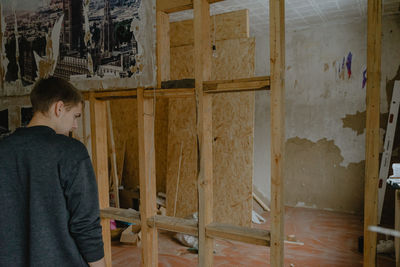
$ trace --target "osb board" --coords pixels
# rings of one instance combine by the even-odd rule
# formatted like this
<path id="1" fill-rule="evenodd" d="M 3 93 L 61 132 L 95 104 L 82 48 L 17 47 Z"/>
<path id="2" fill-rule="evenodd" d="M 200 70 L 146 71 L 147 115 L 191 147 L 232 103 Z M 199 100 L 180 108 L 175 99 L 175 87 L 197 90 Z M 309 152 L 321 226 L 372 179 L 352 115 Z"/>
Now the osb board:
<path id="1" fill-rule="evenodd" d="M 247 78 L 254 75 L 254 56 L 250 61 L 249 56 L 255 54 L 255 38 L 240 38 L 236 39 L 217 41 L 216 44 L 217 48 L 216 53 L 216 57 L 212 58 L 213 71 L 212 72 L 212 80 L 230 79 L 237 78 Z M 176 80 L 194 77 L 194 49 L 193 45 L 175 47 L 171 48 L 171 80 Z M 252 74 L 248 75 L 250 70 L 253 70 Z"/>
<path id="2" fill-rule="evenodd" d="M 214 217 L 216 221 L 244 226 L 251 226 L 252 198 L 253 152 L 254 126 L 254 93 L 245 93 L 223 94 L 215 95 L 213 99 L 213 141 L 214 183 Z M 176 216 L 183 217 L 197 211 L 198 202 L 196 168 L 197 164 L 195 119 L 195 105 L 194 100 L 170 99 L 169 110 L 167 193 L 167 215 L 173 215 L 180 156 L 181 158 L 181 166 L 179 176 L 179 186 L 176 211 Z M 253 38 L 218 41 L 218 58 L 213 58 L 212 71 L 212 79 L 223 79 L 244 78 L 254 76 L 254 65 L 255 43 Z M 171 79 L 194 78 L 193 62 L 193 46 L 188 46 L 171 48 Z M 183 148 L 181 153 L 181 143 Z"/>
<path id="3" fill-rule="evenodd" d="M 126 189 L 136 189 L 139 184 L 139 172 L 138 149 L 137 103 L 136 99 L 111 100 L 111 112 L 113 123 L 114 135 L 116 150 L 118 176 L 121 177 L 121 172 L 123 169 L 122 178 L 122 183 Z M 156 104 L 155 135 L 156 174 L 157 184 L 157 192 L 166 192 L 167 153 L 168 111 L 168 99 L 157 99 Z"/>
<path id="4" fill-rule="evenodd" d="M 223 40 L 239 38 L 249 38 L 249 27 L 248 10 L 240 10 L 213 16 L 211 18 L 211 31 L 212 41 L 214 38 L 214 18 L 216 27 L 215 30 L 215 40 Z M 186 20 L 184 21 L 174 22 L 170 24 L 170 33 L 171 47 L 174 47 L 187 45 L 194 44 L 193 20 Z"/>

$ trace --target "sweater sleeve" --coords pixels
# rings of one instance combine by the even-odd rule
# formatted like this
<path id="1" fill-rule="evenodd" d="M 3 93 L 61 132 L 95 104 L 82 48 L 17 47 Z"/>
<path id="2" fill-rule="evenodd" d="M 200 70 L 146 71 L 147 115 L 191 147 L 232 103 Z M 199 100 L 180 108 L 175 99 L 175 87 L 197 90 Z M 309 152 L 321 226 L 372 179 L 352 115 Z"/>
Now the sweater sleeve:
<path id="1" fill-rule="evenodd" d="M 65 185 L 64 192 L 68 209 L 70 214 L 69 227 L 71 236 L 73 237 L 84 259 L 88 262 L 93 262 L 99 260 L 104 257 L 104 253 L 102 237 L 102 230 L 100 222 L 100 216 L 98 198 L 98 189 L 92 165 L 89 157 L 77 162 L 75 166 L 70 169 L 69 176 Z"/>

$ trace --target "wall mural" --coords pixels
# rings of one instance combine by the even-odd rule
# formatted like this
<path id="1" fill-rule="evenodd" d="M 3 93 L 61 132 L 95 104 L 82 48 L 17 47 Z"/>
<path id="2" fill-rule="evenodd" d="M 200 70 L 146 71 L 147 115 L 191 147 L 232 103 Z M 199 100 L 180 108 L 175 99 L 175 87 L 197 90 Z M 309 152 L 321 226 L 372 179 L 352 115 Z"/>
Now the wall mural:
<path id="1" fill-rule="evenodd" d="M 1 80 L 7 83 L 19 83 L 25 86 L 32 84 L 40 77 L 52 75 L 73 81 L 110 78 L 127 78 L 141 75 L 146 64 L 151 64 L 153 60 L 146 60 L 144 56 L 145 47 L 149 43 L 143 39 L 152 39 L 150 35 L 143 34 L 148 30 L 146 15 L 152 12 L 153 1 L 129 0 L 5 0 L 1 1 L 0 39 L 0 76 Z M 150 7 L 143 7 L 145 1 Z"/>

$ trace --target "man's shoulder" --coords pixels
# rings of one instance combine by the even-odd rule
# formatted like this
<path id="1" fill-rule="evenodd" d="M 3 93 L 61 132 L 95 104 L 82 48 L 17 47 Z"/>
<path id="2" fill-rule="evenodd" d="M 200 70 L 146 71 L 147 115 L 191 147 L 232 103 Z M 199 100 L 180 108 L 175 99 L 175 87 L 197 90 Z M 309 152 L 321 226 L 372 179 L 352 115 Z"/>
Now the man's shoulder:
<path id="1" fill-rule="evenodd" d="M 88 152 L 84 144 L 78 140 L 74 138 L 58 134 L 54 136 L 55 138 L 55 142 L 59 145 L 61 150 L 62 150 L 70 156 L 82 158 L 80 157 L 88 157 Z"/>

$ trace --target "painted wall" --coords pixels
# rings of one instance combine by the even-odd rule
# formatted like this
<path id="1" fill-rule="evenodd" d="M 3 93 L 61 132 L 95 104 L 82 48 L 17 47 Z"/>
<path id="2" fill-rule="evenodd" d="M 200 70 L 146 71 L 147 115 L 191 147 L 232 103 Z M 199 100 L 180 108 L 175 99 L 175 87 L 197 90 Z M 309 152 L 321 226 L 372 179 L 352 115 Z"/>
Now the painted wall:
<path id="1" fill-rule="evenodd" d="M 357 213 L 363 210 L 363 201 L 365 145 L 365 105 L 366 89 L 363 85 L 363 73 L 366 67 L 366 21 L 342 25 L 325 25 L 299 31 L 286 31 L 286 134 L 285 191 L 285 201 L 287 205 L 308 207 Z M 258 92 L 256 98 L 255 161 L 254 187 L 266 201 L 270 201 L 270 135 L 269 131 L 270 107 L 268 92 Z M 386 17 L 383 20 L 381 112 L 381 136 L 383 136 L 386 122 L 388 107 L 386 94 L 390 95 L 393 88 L 392 79 L 396 76 L 400 63 L 400 52 L 398 45 L 400 38 L 400 18 Z M 256 75 L 269 75 L 269 42 L 266 36 L 256 36 Z M 345 63 L 349 62 L 349 53 L 351 53 L 351 75 Z"/>

